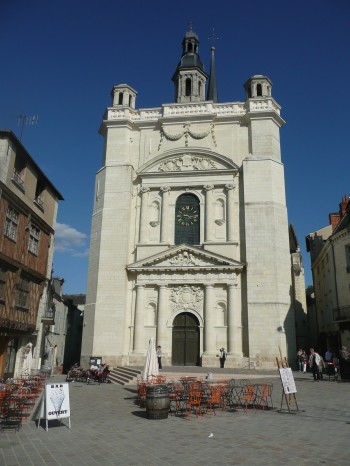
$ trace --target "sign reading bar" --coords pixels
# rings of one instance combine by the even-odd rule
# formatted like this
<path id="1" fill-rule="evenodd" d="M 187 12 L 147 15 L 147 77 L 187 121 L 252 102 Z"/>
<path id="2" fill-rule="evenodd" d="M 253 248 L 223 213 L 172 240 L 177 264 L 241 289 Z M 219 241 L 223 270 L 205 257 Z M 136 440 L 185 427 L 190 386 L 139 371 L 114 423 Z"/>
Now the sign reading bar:
<path id="1" fill-rule="evenodd" d="M 59 420 L 60 422 L 64 418 L 69 418 L 69 428 L 71 428 L 70 417 L 70 408 L 69 391 L 69 387 L 68 383 L 50 383 L 45 385 L 45 393 L 43 401 L 41 406 L 40 415 L 38 422 L 38 427 L 42 418 L 46 419 L 46 432 L 48 429 L 48 420 Z"/>
<path id="2" fill-rule="evenodd" d="M 70 414 L 69 390 L 68 383 L 52 383 L 46 385 L 45 399 L 46 417 L 47 420 L 69 418 Z"/>
<path id="3" fill-rule="evenodd" d="M 279 370 L 282 383 L 284 392 L 286 395 L 296 393 L 297 391 L 292 370 L 292 369 L 288 367 L 286 368 L 280 368 Z"/>

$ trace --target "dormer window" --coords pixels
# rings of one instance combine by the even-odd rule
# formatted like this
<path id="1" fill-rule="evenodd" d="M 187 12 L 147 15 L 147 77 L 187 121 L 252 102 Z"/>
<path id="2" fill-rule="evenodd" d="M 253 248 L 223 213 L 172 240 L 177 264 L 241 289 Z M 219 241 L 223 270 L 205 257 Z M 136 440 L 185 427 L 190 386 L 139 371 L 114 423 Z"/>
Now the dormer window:
<path id="1" fill-rule="evenodd" d="M 34 202 L 37 206 L 38 207 L 42 210 L 44 210 L 44 197 L 45 187 L 44 183 L 39 180 L 38 179 L 37 183 Z"/>
<path id="2" fill-rule="evenodd" d="M 17 186 L 22 190 L 24 191 L 24 177 L 26 165 L 25 161 L 22 157 L 17 154 L 16 156 L 14 168 L 13 177 L 12 179 Z"/>

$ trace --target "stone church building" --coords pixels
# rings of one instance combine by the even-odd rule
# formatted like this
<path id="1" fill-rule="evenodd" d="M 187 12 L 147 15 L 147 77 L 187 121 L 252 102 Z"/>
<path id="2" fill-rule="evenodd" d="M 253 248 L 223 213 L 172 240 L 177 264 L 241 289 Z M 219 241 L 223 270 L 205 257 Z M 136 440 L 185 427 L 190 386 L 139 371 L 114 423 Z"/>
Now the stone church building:
<path id="1" fill-rule="evenodd" d="M 291 273 L 284 172 L 281 160 L 279 131 L 284 122 L 280 114 L 280 107 L 272 96 L 272 83 L 268 77 L 256 74 L 245 83 L 245 101 L 218 103 L 213 47 L 209 76 L 205 71 L 198 51 L 199 39 L 192 29 L 183 38 L 181 59 L 172 78 L 175 89 L 175 102 L 158 108 L 136 109 L 136 91 L 125 83 L 113 87 L 112 106 L 107 108 L 99 131 L 105 141 L 103 164 L 96 176 L 89 263 L 87 300 L 85 308 L 81 364 L 87 366 L 91 356 L 98 356 L 111 365 L 143 365 L 149 340 L 152 336 L 162 348 L 164 365 L 187 365 L 218 366 L 218 350 L 224 346 L 228 352 L 227 367 L 247 367 L 247 361 L 255 360 L 260 367 L 275 367 L 275 359 L 280 353 L 295 358 L 295 332 L 294 313 L 291 303 Z"/>

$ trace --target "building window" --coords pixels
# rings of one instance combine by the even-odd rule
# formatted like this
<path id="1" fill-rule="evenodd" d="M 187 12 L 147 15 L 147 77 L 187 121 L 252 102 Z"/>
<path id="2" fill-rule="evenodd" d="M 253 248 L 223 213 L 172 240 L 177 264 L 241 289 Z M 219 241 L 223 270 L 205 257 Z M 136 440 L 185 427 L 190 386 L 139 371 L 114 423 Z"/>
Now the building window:
<path id="1" fill-rule="evenodd" d="M 5 295 L 7 276 L 7 271 L 5 267 L 1 266 L 0 267 L 0 301 L 5 301 Z"/>
<path id="2" fill-rule="evenodd" d="M 257 84 L 257 96 L 262 96 L 262 86 L 261 84 Z"/>
<path id="3" fill-rule="evenodd" d="M 38 255 L 39 251 L 40 230 L 32 224 L 30 228 L 30 233 L 28 246 L 28 250 L 32 253 L 36 255 Z"/>
<path id="4" fill-rule="evenodd" d="M 17 186 L 23 191 L 24 191 L 24 177 L 26 165 L 25 161 L 22 157 L 17 154 L 16 156 L 14 168 L 13 177 L 12 179 Z"/>
<path id="5" fill-rule="evenodd" d="M 185 82 L 185 88 L 186 96 L 191 96 L 192 92 L 192 82 L 190 78 L 187 78 Z"/>
<path id="6" fill-rule="evenodd" d="M 350 272 L 350 245 L 346 245 L 348 246 L 345 246 L 346 259 L 347 271 L 349 274 Z"/>
<path id="7" fill-rule="evenodd" d="M 34 201 L 37 206 L 42 210 L 43 210 L 44 204 L 43 200 L 44 200 L 45 185 L 40 181 L 38 180 L 36 188 L 35 196 L 35 200 Z"/>
<path id="8" fill-rule="evenodd" d="M 17 286 L 16 295 L 16 306 L 23 308 L 28 309 L 29 305 L 28 306 L 29 296 L 29 280 L 23 277 L 21 277 Z"/>
<path id="9" fill-rule="evenodd" d="M 118 105 L 122 105 L 123 103 L 123 94 L 121 91 L 119 94 Z"/>
<path id="10" fill-rule="evenodd" d="M 177 199 L 175 211 L 175 244 L 177 245 L 181 244 L 200 245 L 200 206 L 198 198 L 194 195 L 190 194 L 183 194 Z"/>
<path id="11" fill-rule="evenodd" d="M 8 206 L 8 207 L 5 220 L 4 229 L 4 235 L 13 240 L 14 241 L 16 241 L 18 227 L 19 215 L 17 211 L 12 208 L 12 207 Z"/>
<path id="12" fill-rule="evenodd" d="M 7 346 L 7 353 L 6 362 L 4 370 L 4 374 L 5 378 L 8 377 L 12 376 L 13 378 L 16 359 L 16 355 L 18 348 L 18 340 L 19 339 L 15 338 L 11 340 L 10 340 Z"/>

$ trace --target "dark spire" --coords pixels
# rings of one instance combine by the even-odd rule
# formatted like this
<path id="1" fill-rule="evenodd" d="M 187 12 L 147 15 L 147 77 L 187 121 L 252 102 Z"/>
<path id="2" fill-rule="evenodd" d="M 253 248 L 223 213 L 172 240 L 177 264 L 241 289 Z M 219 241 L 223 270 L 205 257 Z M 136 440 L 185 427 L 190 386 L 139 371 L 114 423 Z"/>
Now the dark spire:
<path id="1" fill-rule="evenodd" d="M 215 47 L 211 47 L 211 64 L 210 68 L 209 81 L 207 95 L 207 100 L 212 101 L 215 103 L 219 102 L 218 101 L 218 96 L 216 79 L 215 66 L 215 59 L 214 55 L 215 51 Z"/>

